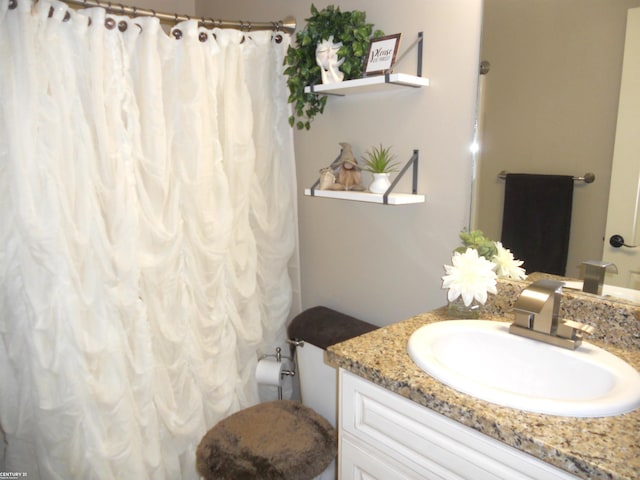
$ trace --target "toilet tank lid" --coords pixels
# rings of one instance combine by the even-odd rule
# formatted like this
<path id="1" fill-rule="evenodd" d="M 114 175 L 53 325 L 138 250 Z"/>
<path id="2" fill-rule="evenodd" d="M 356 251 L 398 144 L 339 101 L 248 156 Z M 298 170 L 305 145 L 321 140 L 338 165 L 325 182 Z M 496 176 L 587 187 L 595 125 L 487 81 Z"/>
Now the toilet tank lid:
<path id="1" fill-rule="evenodd" d="M 308 309 L 297 315 L 291 322 L 288 327 L 288 337 L 291 339 L 302 340 L 310 343 L 320 348 L 325 349 L 331 345 L 347 340 L 379 328 L 379 327 L 345 314 L 323 306 L 317 306 Z"/>

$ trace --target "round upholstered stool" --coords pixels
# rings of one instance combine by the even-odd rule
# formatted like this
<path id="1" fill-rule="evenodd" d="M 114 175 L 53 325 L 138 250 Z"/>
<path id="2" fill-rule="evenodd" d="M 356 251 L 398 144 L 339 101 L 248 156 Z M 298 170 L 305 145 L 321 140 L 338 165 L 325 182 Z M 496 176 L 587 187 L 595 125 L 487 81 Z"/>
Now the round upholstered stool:
<path id="1" fill-rule="evenodd" d="M 262 403 L 240 411 L 219 422 L 202 439 L 196 451 L 196 464 L 199 474 L 207 480 L 310 480 L 323 472 L 335 457 L 337 448 L 337 438 L 335 430 L 328 421 L 311 409 L 297 402 L 285 400 Z"/>

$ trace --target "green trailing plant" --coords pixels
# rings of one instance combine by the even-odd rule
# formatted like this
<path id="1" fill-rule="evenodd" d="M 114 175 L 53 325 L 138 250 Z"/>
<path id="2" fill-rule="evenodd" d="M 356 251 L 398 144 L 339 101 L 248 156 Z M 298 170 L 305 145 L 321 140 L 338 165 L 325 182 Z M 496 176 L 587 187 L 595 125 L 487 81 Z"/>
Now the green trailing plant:
<path id="1" fill-rule="evenodd" d="M 394 162 L 395 157 L 391 152 L 391 147 L 384 147 L 381 145 L 378 147 L 372 147 L 370 150 L 366 151 L 363 157 L 364 162 L 363 170 L 373 173 L 388 173 L 396 171 L 399 164 L 399 162 Z"/>
<path id="2" fill-rule="evenodd" d="M 338 51 L 338 59 L 345 59 L 339 69 L 344 73 L 344 81 L 361 77 L 364 67 L 370 40 L 385 35 L 382 31 L 373 29 L 373 25 L 366 22 L 366 13 L 362 11 L 343 11 L 331 5 L 319 11 L 312 3 L 310 17 L 306 19 L 306 27 L 295 35 L 295 46 L 290 46 L 284 59 L 285 73 L 288 77 L 287 83 L 290 91 L 289 102 L 293 107 L 293 114 L 289 119 L 290 125 L 301 129 L 310 129 L 311 120 L 317 115 L 323 113 L 328 97 L 304 92 L 306 86 L 321 83 L 321 69 L 316 63 L 316 45 L 333 35 L 334 43 L 342 42 L 342 46 Z"/>
<path id="3" fill-rule="evenodd" d="M 457 248 L 454 250 L 460 253 L 464 253 L 468 247 L 477 250 L 479 256 L 485 257 L 490 262 L 497 253 L 497 248 L 494 241 L 485 236 L 481 230 L 473 230 L 471 231 L 462 231 L 459 236 L 463 244 L 463 246 Z"/>

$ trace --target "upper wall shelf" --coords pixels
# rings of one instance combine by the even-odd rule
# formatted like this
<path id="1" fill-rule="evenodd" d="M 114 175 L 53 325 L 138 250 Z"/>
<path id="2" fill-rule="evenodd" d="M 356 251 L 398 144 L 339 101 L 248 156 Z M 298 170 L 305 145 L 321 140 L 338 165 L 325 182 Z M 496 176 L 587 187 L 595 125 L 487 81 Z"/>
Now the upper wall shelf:
<path id="1" fill-rule="evenodd" d="M 427 78 L 401 73 L 388 73 L 384 75 L 366 77 L 337 83 L 327 84 L 321 84 L 305 87 L 305 93 L 313 93 L 329 95 L 337 95 L 342 96 L 352 94 L 364 93 L 383 90 L 383 89 L 409 87 L 417 88 L 429 86 L 429 79 Z"/>
<path id="2" fill-rule="evenodd" d="M 400 62 L 413 47 L 417 46 L 417 60 L 416 75 L 400 73 L 392 73 L 388 70 L 381 75 L 372 76 L 349 80 L 337 83 L 309 85 L 305 87 L 305 93 L 312 93 L 322 95 L 333 95 L 342 96 L 350 94 L 354 94 L 409 87 L 414 88 L 429 87 L 429 79 L 422 77 L 423 32 L 419 32 L 417 38 L 401 56 L 396 64 Z"/>

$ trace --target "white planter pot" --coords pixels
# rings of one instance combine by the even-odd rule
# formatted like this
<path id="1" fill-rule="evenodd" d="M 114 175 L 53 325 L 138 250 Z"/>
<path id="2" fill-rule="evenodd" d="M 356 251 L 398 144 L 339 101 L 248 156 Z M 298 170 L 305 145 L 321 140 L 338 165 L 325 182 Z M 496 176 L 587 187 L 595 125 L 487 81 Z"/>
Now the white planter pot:
<path id="1" fill-rule="evenodd" d="M 372 193 L 382 194 L 386 192 L 390 185 L 389 173 L 374 173 L 373 175 L 374 179 L 369 186 L 369 191 Z"/>

